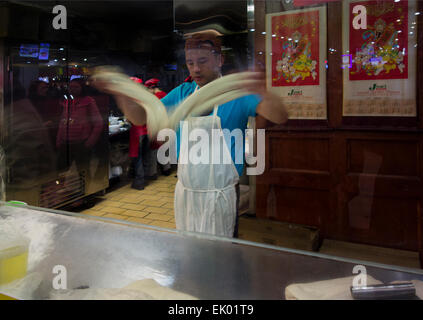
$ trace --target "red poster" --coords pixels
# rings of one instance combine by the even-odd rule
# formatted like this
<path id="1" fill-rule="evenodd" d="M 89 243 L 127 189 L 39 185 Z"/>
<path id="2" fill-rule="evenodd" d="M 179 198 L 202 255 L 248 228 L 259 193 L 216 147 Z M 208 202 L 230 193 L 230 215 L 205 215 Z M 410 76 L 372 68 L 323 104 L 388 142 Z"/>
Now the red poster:
<path id="1" fill-rule="evenodd" d="M 272 87 L 285 86 L 319 85 L 319 10 L 300 13 L 292 14 L 286 14 L 272 17 L 271 23 L 272 37 Z"/>
<path id="2" fill-rule="evenodd" d="M 349 80 L 367 80 L 390 79 L 408 79 L 408 0 L 403 0 L 396 2 L 392 0 L 385 1 L 371 1 L 355 2 L 350 4 L 350 37 L 349 41 L 350 53 L 352 56 L 352 66 L 349 73 Z M 352 22 L 355 16 L 352 12 L 353 7 L 357 5 L 362 5 L 366 7 L 367 13 L 367 29 L 354 30 Z"/>

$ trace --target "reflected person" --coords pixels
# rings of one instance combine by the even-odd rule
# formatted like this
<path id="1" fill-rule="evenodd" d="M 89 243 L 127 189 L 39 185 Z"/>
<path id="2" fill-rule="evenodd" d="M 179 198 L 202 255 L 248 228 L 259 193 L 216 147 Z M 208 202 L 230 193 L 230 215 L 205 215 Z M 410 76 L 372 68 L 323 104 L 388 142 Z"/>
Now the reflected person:
<path id="1" fill-rule="evenodd" d="M 25 89 L 18 81 L 14 81 L 13 86 L 13 93 L 6 91 L 5 98 L 5 122 L 7 126 L 1 128 L 5 137 L 3 147 L 6 158 L 6 164 L 8 176 L 7 195 L 7 200 L 20 200 L 33 205 L 37 205 L 38 194 L 34 193 L 40 185 L 55 178 L 57 174 L 55 152 L 49 137 L 48 129 L 44 124 L 42 117 L 28 98 L 26 98 Z"/>
<path id="2" fill-rule="evenodd" d="M 73 79 L 69 85 L 69 95 L 67 95 L 62 103 L 63 110 L 56 140 L 56 146 L 60 153 L 61 161 L 60 166 L 62 170 L 66 165 L 67 148 L 69 147 L 70 159 L 75 162 L 79 172 L 86 170 L 87 176 L 89 173 L 89 161 L 93 154 L 92 152 L 93 148 L 99 140 L 103 127 L 103 121 L 97 105 L 94 99 L 86 94 L 86 87 L 83 79 Z"/>

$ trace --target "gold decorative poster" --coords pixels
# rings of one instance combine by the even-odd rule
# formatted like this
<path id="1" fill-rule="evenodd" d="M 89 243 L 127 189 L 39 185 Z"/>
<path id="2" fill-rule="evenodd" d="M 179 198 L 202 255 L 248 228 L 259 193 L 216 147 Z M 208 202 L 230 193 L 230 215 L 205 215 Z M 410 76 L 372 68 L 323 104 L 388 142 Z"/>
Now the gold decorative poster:
<path id="1" fill-rule="evenodd" d="M 309 9 L 298 10 L 266 15 L 266 62 L 267 84 L 268 89 L 281 97 L 287 107 L 290 119 L 327 119 L 326 95 L 326 7 Z"/>
<path id="2" fill-rule="evenodd" d="M 343 116 L 416 116 L 416 83 L 417 29 L 416 2 L 412 0 L 404 0 L 398 1 L 392 0 L 376 1 L 344 1 L 343 6 L 343 80 L 344 86 Z M 355 15 L 352 10 L 358 5 L 366 7 L 367 24 L 365 28 L 355 29 L 353 22 Z"/>

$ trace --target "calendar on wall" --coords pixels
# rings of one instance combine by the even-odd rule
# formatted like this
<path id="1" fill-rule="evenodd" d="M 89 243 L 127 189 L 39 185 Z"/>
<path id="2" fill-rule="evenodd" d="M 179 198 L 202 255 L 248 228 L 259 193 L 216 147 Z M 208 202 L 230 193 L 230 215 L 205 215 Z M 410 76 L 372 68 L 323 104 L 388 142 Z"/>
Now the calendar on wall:
<path id="1" fill-rule="evenodd" d="M 416 68 L 417 46 L 416 1 L 412 0 L 396 1 L 392 0 L 384 1 L 347 1 L 343 3 L 343 80 L 344 86 L 343 93 L 343 116 L 393 116 L 416 117 Z M 355 29 L 352 22 L 354 18 L 353 7 L 359 5 L 366 7 L 367 24 L 366 28 Z"/>
<path id="2" fill-rule="evenodd" d="M 327 32 L 326 15 L 326 7 L 319 7 L 310 9 L 296 10 L 266 15 L 266 62 L 267 84 L 268 89 L 281 97 L 288 111 L 289 119 L 327 119 L 326 92 L 326 70 L 327 66 L 326 55 L 326 36 Z"/>

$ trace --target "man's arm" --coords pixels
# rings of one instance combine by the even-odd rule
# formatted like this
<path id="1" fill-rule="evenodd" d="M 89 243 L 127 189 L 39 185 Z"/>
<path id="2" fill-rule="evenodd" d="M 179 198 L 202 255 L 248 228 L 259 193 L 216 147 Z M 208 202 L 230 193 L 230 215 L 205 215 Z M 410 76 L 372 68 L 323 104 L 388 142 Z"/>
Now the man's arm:
<path id="1" fill-rule="evenodd" d="M 259 123 L 266 126 L 265 120 L 269 121 L 276 124 L 281 124 L 285 123 L 288 119 L 288 114 L 282 102 L 281 98 L 270 92 L 265 92 L 267 93 L 262 94 L 262 100 L 256 109 L 256 113 L 264 119 L 259 119 Z"/>
<path id="2" fill-rule="evenodd" d="M 129 99 L 121 95 L 116 95 L 114 96 L 116 103 L 123 113 L 128 120 L 135 125 L 141 126 L 146 124 L 147 116 L 144 108 L 142 108 L 138 105 Z"/>
<path id="3" fill-rule="evenodd" d="M 264 129 L 269 127 L 271 122 L 267 120 L 263 117 L 258 114 L 257 115 L 255 118 L 255 125 L 256 129 Z"/>
<path id="4" fill-rule="evenodd" d="M 91 85 L 100 91 L 108 94 L 113 95 L 117 105 L 119 108 L 130 122 L 136 125 L 145 125 L 147 116 L 145 110 L 140 106 L 115 89 L 110 84 L 110 79 L 106 80 L 99 79 L 93 78 L 95 80 L 91 81 Z"/>
<path id="5" fill-rule="evenodd" d="M 251 78 L 258 81 L 251 85 L 247 85 L 246 89 L 251 92 L 260 95 L 262 99 L 258 105 L 256 109 L 256 114 L 258 115 L 256 119 L 256 124 L 262 126 L 262 128 L 266 127 L 266 120 L 272 123 L 277 124 L 281 124 L 285 123 L 288 119 L 288 114 L 283 103 L 281 98 L 275 94 L 271 92 L 266 90 L 266 83 L 264 73 L 257 73 Z"/>
<path id="6" fill-rule="evenodd" d="M 142 125 L 146 124 L 147 115 L 144 109 L 139 107 L 139 106 L 129 99 L 123 96 L 119 95 L 115 95 L 115 99 L 118 106 L 122 111 L 125 115 L 127 119 L 136 125 Z M 169 111 L 178 104 L 178 99 L 180 87 L 177 87 L 172 90 L 161 99 L 161 101 L 165 107 Z"/>

